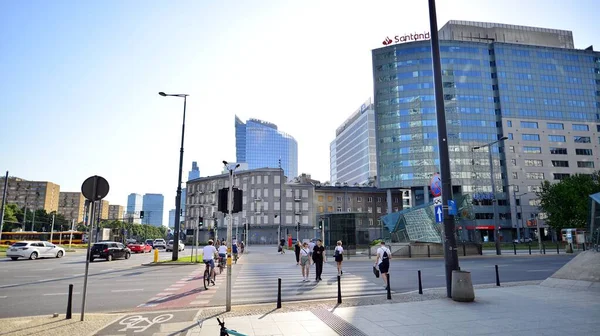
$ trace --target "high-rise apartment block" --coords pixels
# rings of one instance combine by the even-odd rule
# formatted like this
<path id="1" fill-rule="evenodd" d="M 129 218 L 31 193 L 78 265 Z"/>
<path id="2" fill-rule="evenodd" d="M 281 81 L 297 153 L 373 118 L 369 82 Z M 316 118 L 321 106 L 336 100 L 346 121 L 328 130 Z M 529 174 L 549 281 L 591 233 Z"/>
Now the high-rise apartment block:
<path id="1" fill-rule="evenodd" d="M 62 215 L 69 221 L 74 220 L 78 223 L 83 222 L 84 218 L 85 204 L 85 198 L 81 192 L 60 192 L 59 196 L 58 213 Z"/>
<path id="2" fill-rule="evenodd" d="M 21 208 L 26 207 L 30 210 L 44 209 L 47 213 L 54 212 L 58 212 L 60 193 L 60 186 L 51 182 L 43 181 L 30 181 L 16 177 L 8 177 L 6 204 L 16 204 Z M 4 189 L 4 176 L 0 180 L 0 195 L 3 195 Z"/>
<path id="3" fill-rule="evenodd" d="M 125 212 L 125 207 L 121 205 L 109 205 L 108 210 L 108 219 L 113 220 L 118 220 L 122 221 L 126 219 Z"/>
<path id="4" fill-rule="evenodd" d="M 370 98 L 362 104 L 336 131 L 336 136 L 330 145 L 330 179 L 331 183 L 347 183 L 351 185 L 358 184 L 367 184 L 375 179 L 377 170 L 376 163 L 375 120 L 374 108 Z"/>
<path id="5" fill-rule="evenodd" d="M 145 194 L 143 197 L 143 204 L 142 209 L 144 212 L 144 217 L 142 220 L 142 224 L 147 224 L 155 226 L 159 226 L 163 225 L 164 196 L 161 194 Z"/>
<path id="6" fill-rule="evenodd" d="M 296 177 L 298 173 L 298 146 L 296 140 L 288 134 L 278 130 L 275 124 L 255 119 L 250 119 L 244 124 L 236 115 L 235 120 L 236 148 L 236 159 L 237 163 L 247 163 L 250 170 L 261 168 L 277 168 L 281 167 L 284 171 L 284 175 L 290 178 Z"/>
<path id="7" fill-rule="evenodd" d="M 110 206 L 109 202 L 105 200 L 101 200 L 96 202 L 96 206 L 95 211 L 97 215 L 97 218 L 100 218 L 101 220 L 108 219 L 109 217 L 109 206 Z"/>
<path id="8" fill-rule="evenodd" d="M 584 50 L 574 49 L 572 33 L 568 31 L 480 22 L 451 21 L 440 30 L 440 45 L 444 98 L 452 178 L 453 194 L 470 198 L 474 208 L 461 215 L 461 236 L 467 240 L 492 239 L 495 222 L 502 226 L 501 237 L 506 242 L 516 237 L 516 229 L 524 227 L 528 218 L 545 218 L 538 208 L 539 199 L 536 194 L 543 180 L 558 181 L 572 173 L 591 174 L 600 163 L 598 144 L 600 133 L 600 54 L 590 47 Z M 436 115 L 430 41 L 391 44 L 372 51 L 378 171 L 377 175 L 379 188 L 410 188 L 416 205 L 426 203 L 429 197 L 427 186 L 432 175 L 439 171 L 439 154 L 437 142 Z M 503 137 L 509 138 L 491 147 L 496 195 L 492 194 L 488 145 Z M 497 200 L 499 218 L 494 222 L 492 200 Z M 531 230 L 524 230 L 526 236 Z"/>

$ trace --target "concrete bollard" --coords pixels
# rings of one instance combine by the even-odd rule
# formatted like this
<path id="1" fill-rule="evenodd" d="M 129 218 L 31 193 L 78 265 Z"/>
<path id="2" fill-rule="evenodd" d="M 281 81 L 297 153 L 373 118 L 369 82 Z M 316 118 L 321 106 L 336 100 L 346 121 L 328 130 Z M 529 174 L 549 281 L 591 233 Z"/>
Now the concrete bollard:
<path id="1" fill-rule="evenodd" d="M 430 245 L 427 245 L 427 250 L 428 258 L 432 257 L 431 256 L 430 249 Z"/>
<path id="2" fill-rule="evenodd" d="M 474 290 L 471 278 L 471 273 L 467 271 L 458 271 L 454 270 L 452 273 L 452 284 L 451 295 L 453 300 L 459 302 L 470 302 L 474 301 L 475 297 Z"/>

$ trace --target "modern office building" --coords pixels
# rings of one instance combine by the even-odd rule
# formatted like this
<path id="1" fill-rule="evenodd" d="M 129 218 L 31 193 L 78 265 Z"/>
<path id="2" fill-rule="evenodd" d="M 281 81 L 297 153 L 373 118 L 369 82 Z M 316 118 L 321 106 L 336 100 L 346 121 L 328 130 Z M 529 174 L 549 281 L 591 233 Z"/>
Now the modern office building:
<path id="1" fill-rule="evenodd" d="M 143 198 L 141 194 L 132 193 L 128 196 L 127 203 L 127 207 L 126 211 L 128 219 L 128 222 L 139 224 L 141 224 L 140 213 L 142 210 L 143 202 Z"/>
<path id="2" fill-rule="evenodd" d="M 125 215 L 125 207 L 124 207 L 120 205 L 109 205 L 108 210 L 108 219 L 113 220 L 115 220 L 124 221 L 126 216 Z"/>
<path id="3" fill-rule="evenodd" d="M 66 220 L 70 221 L 74 219 L 78 223 L 83 222 L 84 218 L 85 204 L 85 198 L 81 192 L 60 192 L 59 196 L 58 213 L 59 214 L 63 215 Z"/>
<path id="4" fill-rule="evenodd" d="M 590 47 L 584 50 L 574 48 L 572 33 L 568 31 L 480 22 L 451 21 L 440 30 L 443 86 L 451 167 L 453 193 L 461 197 L 469 197 L 472 210 L 461 212 L 458 227 L 461 237 L 467 240 L 492 239 L 495 221 L 501 226 L 501 240 L 510 241 L 516 237 L 516 227 L 523 227 L 523 219 L 538 218 L 543 228 L 543 216 L 538 208 L 539 201 L 535 193 L 543 180 L 558 181 L 568 175 L 578 173 L 591 174 L 599 164 L 600 106 L 600 54 Z M 439 170 L 435 104 L 430 40 L 393 44 L 372 51 L 374 80 L 378 187 L 387 189 L 410 188 L 414 205 L 429 203 L 428 185 L 432 175 Z M 505 137 L 509 138 L 491 146 L 496 194 L 492 194 L 488 144 Z M 492 200 L 497 199 L 499 216 L 494 222 Z M 527 236 L 532 233 L 527 229 L 519 232 Z M 542 232 L 544 239 L 548 239 L 547 232 Z"/>
<path id="5" fill-rule="evenodd" d="M 151 193 L 143 195 L 143 202 L 142 209 L 144 212 L 144 217 L 142 220 L 142 224 L 146 224 L 155 226 L 159 226 L 163 225 L 164 196 L 161 194 L 149 194 Z"/>
<path id="6" fill-rule="evenodd" d="M 27 209 L 32 210 L 44 209 L 49 213 L 59 210 L 60 186 L 51 182 L 43 181 L 31 181 L 16 177 L 8 177 L 7 189 L 6 204 L 16 204 L 21 208 L 27 207 Z M 0 198 L 3 194 L 4 190 L 4 176 L 0 180 Z"/>
<path id="7" fill-rule="evenodd" d="M 336 136 L 330 145 L 330 182 L 334 183 L 338 182 L 352 185 L 357 184 L 367 184 L 376 177 L 376 152 L 375 129 L 375 119 L 374 108 L 371 99 L 368 99 L 336 130 Z"/>
<path id="8" fill-rule="evenodd" d="M 196 161 L 193 161 L 192 163 L 192 167 L 188 174 L 188 180 L 191 180 L 196 179 L 200 177 L 200 173 L 199 168 Z"/>
<path id="9" fill-rule="evenodd" d="M 255 119 L 250 119 L 244 124 L 236 115 L 235 120 L 236 148 L 236 161 L 239 163 L 247 163 L 250 170 L 261 168 L 277 168 L 281 167 L 284 171 L 284 175 L 290 178 L 296 177 L 298 173 L 298 146 L 296 140 L 291 136 L 279 130 L 276 125 L 268 122 Z"/>
<path id="10" fill-rule="evenodd" d="M 170 211 L 169 209 L 169 219 L 168 226 L 171 228 L 173 228 L 175 224 L 175 215 L 176 211 L 175 209 L 171 209 Z"/>

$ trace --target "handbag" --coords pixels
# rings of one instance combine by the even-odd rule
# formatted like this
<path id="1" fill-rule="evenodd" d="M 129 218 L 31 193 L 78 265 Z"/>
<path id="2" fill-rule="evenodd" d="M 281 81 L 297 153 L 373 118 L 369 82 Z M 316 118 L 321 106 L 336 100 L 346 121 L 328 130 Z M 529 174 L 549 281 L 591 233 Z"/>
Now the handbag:
<path id="1" fill-rule="evenodd" d="M 380 273 L 376 266 L 373 266 L 373 272 L 376 278 L 379 278 Z"/>

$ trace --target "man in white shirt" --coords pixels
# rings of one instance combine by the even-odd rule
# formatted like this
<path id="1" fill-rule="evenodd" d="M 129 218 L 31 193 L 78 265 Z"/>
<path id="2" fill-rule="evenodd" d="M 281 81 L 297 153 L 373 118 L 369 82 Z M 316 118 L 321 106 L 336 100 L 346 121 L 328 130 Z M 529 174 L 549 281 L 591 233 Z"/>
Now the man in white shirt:
<path id="1" fill-rule="evenodd" d="M 389 286 L 388 277 L 387 277 L 389 270 L 389 265 L 390 267 L 389 261 L 391 257 L 391 251 L 385 246 L 385 242 L 382 240 L 380 246 L 377 251 L 377 257 L 375 262 L 375 266 L 378 266 L 380 272 L 386 288 L 387 290 Z"/>
<path id="2" fill-rule="evenodd" d="M 309 243 L 309 252 L 310 250 L 309 254 L 311 258 L 312 256 L 315 245 L 315 243 L 312 239 Z"/>
<path id="3" fill-rule="evenodd" d="M 210 265 L 211 275 L 212 277 L 211 282 L 214 286 L 215 284 L 214 280 L 215 278 L 215 273 L 214 268 L 215 266 L 214 259 L 217 254 L 217 251 L 214 245 L 214 244 L 213 240 L 208 240 L 209 245 L 203 247 L 203 262 L 208 265 Z"/>

